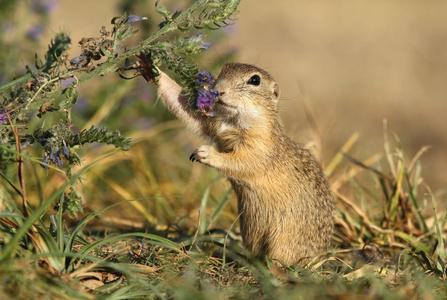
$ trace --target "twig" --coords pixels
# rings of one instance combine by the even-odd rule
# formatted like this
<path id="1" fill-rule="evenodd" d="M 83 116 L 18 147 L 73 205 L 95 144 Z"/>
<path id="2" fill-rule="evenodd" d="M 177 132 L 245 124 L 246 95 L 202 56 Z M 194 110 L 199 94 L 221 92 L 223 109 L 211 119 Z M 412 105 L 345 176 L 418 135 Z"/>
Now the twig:
<path id="1" fill-rule="evenodd" d="M 18 175 L 19 181 L 22 191 L 22 201 L 23 213 L 25 217 L 28 217 L 30 213 L 28 207 L 27 197 L 26 192 L 26 186 L 24 170 L 23 161 L 22 157 L 18 154 L 16 159 L 18 164 Z M 20 139 L 17 131 L 13 124 L 12 120 L 9 113 L 6 109 L 4 105 L 0 101 L 0 104 L 2 107 L 7 117 L 7 118 L 15 137 L 15 141 L 16 151 L 21 154 L 21 148 Z"/>
<path id="2" fill-rule="evenodd" d="M 383 178 L 388 179 L 386 180 L 391 180 L 391 178 L 378 170 L 370 166 L 368 166 L 363 163 L 362 162 L 355 159 L 348 154 L 342 151 L 340 151 L 340 152 L 346 159 L 355 164 L 363 168 L 371 171 Z"/>
<path id="3" fill-rule="evenodd" d="M 384 142 L 384 146 L 386 155 L 390 168 L 393 178 L 396 178 L 397 171 L 396 170 L 393 159 L 391 154 L 389 142 L 387 125 L 387 121 L 385 118 L 383 121 L 383 128 Z"/>
<path id="4" fill-rule="evenodd" d="M 335 196 L 342 202 L 347 205 L 360 217 L 363 222 L 364 225 L 369 228 L 374 235 L 374 231 L 385 234 L 393 234 L 394 232 L 393 230 L 380 228 L 380 227 L 374 224 L 373 223 L 369 218 L 364 210 L 359 207 L 342 194 L 336 191 L 334 191 Z"/>
<path id="5" fill-rule="evenodd" d="M 426 152 L 431 149 L 431 146 L 423 146 L 416 154 L 412 159 L 408 166 L 408 173 L 412 173 L 413 169 L 416 164 L 416 163 L 422 155 Z"/>
<path id="6" fill-rule="evenodd" d="M 190 247 L 189 251 L 191 251 L 194 245 L 197 238 L 198 234 L 200 230 L 201 222 L 201 212 L 199 209 L 198 218 L 198 222 L 197 229 L 193 238 L 193 240 Z"/>

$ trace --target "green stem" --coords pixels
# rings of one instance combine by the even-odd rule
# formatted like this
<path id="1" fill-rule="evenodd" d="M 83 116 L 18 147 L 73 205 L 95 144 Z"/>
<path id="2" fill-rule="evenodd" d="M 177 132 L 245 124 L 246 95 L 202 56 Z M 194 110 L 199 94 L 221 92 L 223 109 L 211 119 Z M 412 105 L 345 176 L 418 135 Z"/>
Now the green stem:
<path id="1" fill-rule="evenodd" d="M 199 0 L 181 13 L 160 29 L 141 43 L 141 44 L 131 49 L 120 56 L 109 60 L 94 70 L 78 77 L 78 81 L 76 84 L 81 84 L 95 77 L 115 72 L 118 68 L 118 64 L 139 52 L 148 48 L 150 44 L 161 36 L 177 29 L 180 24 L 186 21 L 187 17 L 191 15 L 195 11 L 205 5 L 209 1 L 205 0 Z M 33 75 L 29 73 L 12 81 L 0 87 L 0 92 L 29 79 Z M 45 100 L 54 98 L 62 94 L 63 90 L 58 90 L 44 98 Z M 76 70 L 68 70 L 61 75 L 62 77 L 69 76 L 78 71 Z M 38 73 L 43 69 L 40 69 L 34 73 Z M 75 83 L 71 84 L 75 85 Z"/>
<path id="2" fill-rule="evenodd" d="M 32 77 L 32 73 L 28 73 L 24 75 L 23 76 L 16 79 L 7 83 L 0 87 L 0 93 L 5 90 L 6 90 L 27 80 Z M 40 72 L 43 68 L 41 68 L 34 73 L 36 73 Z"/>
<path id="3" fill-rule="evenodd" d="M 176 30 L 181 23 L 185 22 L 192 13 L 207 4 L 208 0 L 199 0 L 181 13 L 160 29 L 141 43 L 141 44 L 133 48 L 119 56 L 108 60 L 90 72 L 85 73 L 81 76 L 77 76 L 77 82 L 72 83 L 68 88 L 85 82 L 95 77 L 104 75 L 118 71 L 118 64 L 140 52 L 148 49 L 151 43 L 152 43 L 160 37 L 172 31 Z M 61 95 L 65 89 L 59 89 L 51 93 L 36 103 L 29 108 L 36 109 L 42 104 Z M 79 70 L 68 70 L 59 76 L 62 78 L 69 76 L 74 76 L 74 73 L 79 73 Z M 14 81 L 16 83 L 23 81 L 31 76 L 30 74 L 26 74 L 26 75 Z M 0 88 L 0 91 L 8 87 L 14 86 L 10 83 Z"/>
<path id="4" fill-rule="evenodd" d="M 45 87 L 52 83 L 60 80 L 60 77 L 56 77 L 46 82 L 46 83 L 39 87 L 39 88 L 28 103 L 32 103 L 43 90 Z"/>

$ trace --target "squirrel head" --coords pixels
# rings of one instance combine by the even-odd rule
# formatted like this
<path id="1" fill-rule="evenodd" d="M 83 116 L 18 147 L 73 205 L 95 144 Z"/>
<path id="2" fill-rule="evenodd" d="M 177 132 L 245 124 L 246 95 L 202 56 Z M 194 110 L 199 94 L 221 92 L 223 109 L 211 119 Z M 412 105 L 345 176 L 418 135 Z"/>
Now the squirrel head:
<path id="1" fill-rule="evenodd" d="M 223 67 L 215 83 L 214 88 L 220 94 L 214 108 L 216 115 L 220 115 L 227 117 L 254 118 L 272 115 L 276 118 L 277 108 L 277 104 L 280 94 L 279 86 L 267 72 L 259 68 L 252 65 L 235 63 L 229 63 Z"/>

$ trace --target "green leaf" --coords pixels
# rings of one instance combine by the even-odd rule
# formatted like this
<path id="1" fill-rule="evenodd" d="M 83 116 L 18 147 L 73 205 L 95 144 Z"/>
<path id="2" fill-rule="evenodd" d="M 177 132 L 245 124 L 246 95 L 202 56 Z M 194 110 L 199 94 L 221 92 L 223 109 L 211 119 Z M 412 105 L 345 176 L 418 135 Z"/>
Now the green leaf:
<path id="1" fill-rule="evenodd" d="M 209 221 L 207 222 L 206 227 L 204 232 L 208 231 L 210 226 L 218 217 L 227 204 L 229 200 L 229 196 L 232 190 L 231 186 L 230 188 L 228 188 L 223 196 L 222 196 Z"/>
<path id="2" fill-rule="evenodd" d="M 417 249 L 422 251 L 425 253 L 429 253 L 430 251 L 430 247 L 427 245 L 421 242 L 415 237 L 414 237 L 407 233 L 399 231 L 397 231 L 393 234 L 396 236 L 401 238 L 410 244 Z"/>

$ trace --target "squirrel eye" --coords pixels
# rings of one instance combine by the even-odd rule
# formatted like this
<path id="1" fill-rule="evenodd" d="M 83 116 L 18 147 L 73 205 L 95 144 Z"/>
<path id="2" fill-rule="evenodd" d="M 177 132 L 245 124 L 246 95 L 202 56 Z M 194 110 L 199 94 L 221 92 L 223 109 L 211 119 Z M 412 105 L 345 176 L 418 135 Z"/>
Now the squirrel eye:
<path id="1" fill-rule="evenodd" d="M 261 79 L 258 75 L 254 75 L 249 79 L 248 84 L 258 86 L 260 85 Z"/>

